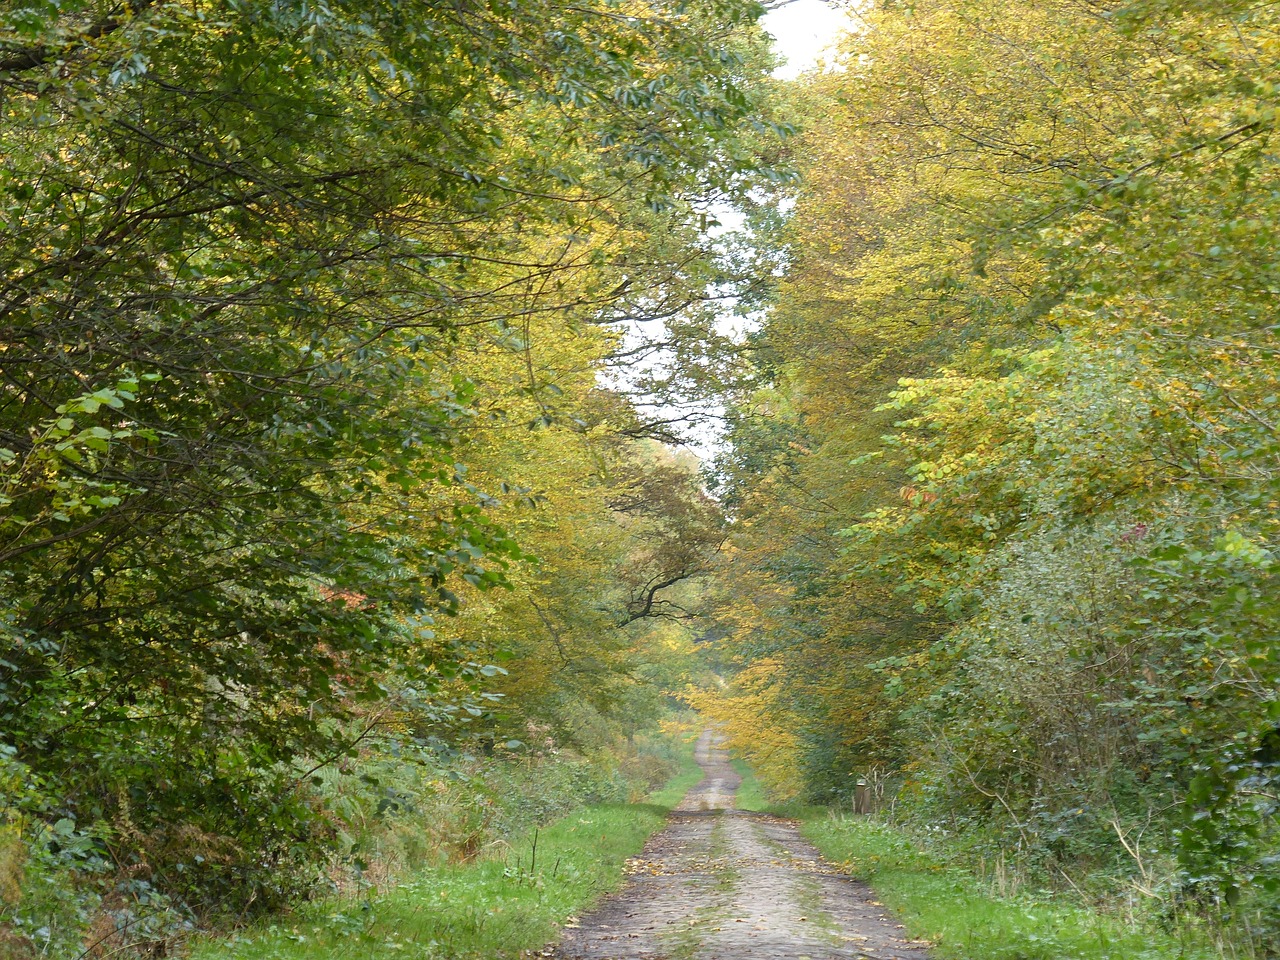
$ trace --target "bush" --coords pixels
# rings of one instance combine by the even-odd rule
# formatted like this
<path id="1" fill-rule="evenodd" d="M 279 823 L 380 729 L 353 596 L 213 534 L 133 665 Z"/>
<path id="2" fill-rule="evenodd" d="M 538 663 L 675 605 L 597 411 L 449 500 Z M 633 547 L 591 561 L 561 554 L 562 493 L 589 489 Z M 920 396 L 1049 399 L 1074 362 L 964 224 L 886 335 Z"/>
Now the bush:
<path id="1" fill-rule="evenodd" d="M 9 807 L 7 825 L 0 826 L 0 944 L 8 954 L 71 958 L 92 944 L 109 953 L 130 944 L 149 944 L 159 951 L 197 926 L 234 922 L 285 909 L 320 892 L 354 892 L 385 886 L 422 865 L 470 860 L 586 804 L 625 802 L 664 782 L 675 767 L 673 746 L 662 739 L 640 740 L 615 755 L 584 756 L 552 749 L 539 754 L 500 750 L 493 756 L 427 743 L 389 739 L 364 745 L 359 754 L 312 770 L 303 763 L 250 771 L 248 758 L 224 752 L 216 765 L 164 771 L 152 777 L 147 797 L 133 797 L 144 777 L 126 778 L 134 787 L 106 790 L 111 768 L 98 772 L 96 786 L 104 818 L 88 828 L 52 814 L 22 766 L 8 760 L 9 794 L 17 800 L 17 784 L 26 784 L 21 807 Z"/>

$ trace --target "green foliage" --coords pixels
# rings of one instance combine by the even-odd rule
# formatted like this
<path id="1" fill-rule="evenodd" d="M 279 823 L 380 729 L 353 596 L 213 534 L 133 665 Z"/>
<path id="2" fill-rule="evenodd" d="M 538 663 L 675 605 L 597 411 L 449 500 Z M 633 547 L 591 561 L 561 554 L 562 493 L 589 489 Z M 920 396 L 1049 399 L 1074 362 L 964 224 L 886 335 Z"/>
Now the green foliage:
<path id="1" fill-rule="evenodd" d="M 666 814 L 702 774 L 693 762 L 690 744 L 681 749 L 682 774 L 644 804 L 589 804 L 540 829 L 509 835 L 478 858 L 461 864 L 418 869 L 409 881 L 384 892 L 368 891 L 358 899 L 319 901 L 289 920 L 240 935 L 230 942 L 212 941 L 195 946 L 192 959 L 233 957 L 239 960 L 290 960 L 297 957 L 397 957 L 410 947 L 426 957 L 457 958 L 514 957 L 549 942 L 560 925 L 580 914 L 603 894 L 621 884 L 624 859 L 639 852 L 648 836 L 665 824 Z"/>
<path id="2" fill-rule="evenodd" d="M 547 2 L 418 5 L 352 0 L 327 5 L 70 1 L 0 9 L 0 368 L 0 748 L 22 774 L 0 797 L 3 822 L 20 824 L 29 869 L 16 911 L 36 918 L 44 908 L 28 885 L 76 888 L 74 913 L 117 916 L 145 901 L 178 923 L 279 908 L 320 888 L 352 825 L 328 805 L 366 801 L 324 793 L 327 766 L 358 761 L 369 740 L 393 726 L 408 744 L 525 734 L 556 707 L 531 654 L 483 620 L 501 604 L 484 596 L 498 586 L 547 607 L 597 665 L 563 684 L 581 695 L 583 677 L 601 677 L 599 749 L 637 728 L 661 701 L 640 682 L 642 629 L 619 631 L 633 592 L 653 609 L 655 585 L 707 550 L 706 534 L 685 553 L 663 509 L 682 506 L 712 531 L 719 515 L 686 484 L 633 525 L 656 534 L 628 539 L 593 474 L 614 468 L 638 414 L 623 400 L 614 418 L 587 416 L 619 323 L 643 311 L 676 319 L 704 298 L 715 255 L 701 239 L 703 196 L 741 197 L 775 176 L 756 146 L 777 136 L 752 89 L 764 67 L 756 2 L 584 6 Z M 565 567 L 542 566 L 512 537 L 546 490 L 561 490 L 618 553 L 648 554 L 632 584 L 614 555 L 613 611 L 599 617 Z M 529 813 L 550 814 L 572 792 L 621 797 L 625 787 L 582 768 Z M 66 859 L 74 845 L 46 835 L 61 822 L 104 863 Z M 523 690 L 503 685 L 500 657 L 531 671 Z M 471 783 L 476 830 L 490 830 L 483 783 Z M 597 650 L 593 627 L 609 619 L 612 629 Z M 623 732 L 610 718 L 629 711 L 637 724 Z M 494 705 L 509 693 L 502 732 Z M 619 489 L 645 477 L 626 469 Z"/>
<path id="3" fill-rule="evenodd" d="M 796 791 L 833 798 L 854 773 L 888 775 L 903 813 L 970 838 L 975 857 L 1011 851 L 1025 876 L 1121 897 L 1136 888 L 1171 913 L 1190 907 L 1234 921 L 1232 936 L 1274 953 L 1280 888 L 1275 872 L 1275 600 L 1277 401 L 1274 227 L 1280 219 L 1273 162 L 1277 92 L 1256 70 L 1277 56 L 1275 12 L 1250 3 L 1138 3 L 1107 11 L 1065 0 L 1042 3 L 947 2 L 873 5 L 843 44 L 846 72 L 813 77 L 792 96 L 808 123 L 791 149 L 804 178 L 790 219 L 787 273 L 756 340 L 762 386 L 738 411 L 720 474 L 734 510 L 731 566 L 722 591 L 738 678 L 716 710 L 745 746 L 754 737 L 774 750 L 768 765 L 804 772 Z"/>
<path id="4" fill-rule="evenodd" d="M 1157 690 L 1149 692 L 1152 737 L 1167 743 L 1170 760 L 1185 767 L 1191 776 L 1186 799 L 1192 815 L 1179 829 L 1179 853 L 1194 889 L 1204 896 L 1220 897 L 1234 907 L 1248 887 L 1268 901 L 1280 886 L 1275 870 L 1274 797 L 1278 781 L 1274 740 L 1279 719 L 1273 697 L 1277 676 L 1270 634 L 1277 615 L 1275 558 L 1256 535 L 1246 538 L 1236 524 L 1215 525 L 1206 536 L 1189 538 L 1179 529 L 1144 560 L 1149 579 L 1143 598 L 1148 608 L 1140 623 L 1182 654 L 1178 661 L 1165 667 Z M 1271 937 L 1278 931 L 1274 914 L 1259 921 Z M 1171 690 L 1181 696 L 1181 703 L 1170 703 Z"/>
<path id="5" fill-rule="evenodd" d="M 1132 522 L 1089 529 L 1049 530 L 1023 540 L 1011 540 L 989 561 L 1000 576 L 985 589 L 981 610 L 933 651 L 928 672 L 886 665 L 905 695 L 918 703 L 905 714 L 919 724 L 913 735 L 925 745 L 910 767 L 911 789 L 944 822 L 1002 822 L 1005 842 L 1020 842 L 1046 855 L 1086 823 L 1094 824 L 1096 833 L 1071 856 L 1059 851 L 1067 864 L 1125 854 L 1109 825 L 1114 819 L 1150 818 L 1143 802 L 1158 803 L 1160 792 L 1179 782 L 1175 763 L 1142 728 L 1133 699 L 1149 687 L 1160 657 L 1159 645 L 1126 627 L 1144 609 L 1130 561 L 1136 545 L 1123 539 Z M 1054 817 L 1069 817 L 1065 824 L 1053 825 Z"/>

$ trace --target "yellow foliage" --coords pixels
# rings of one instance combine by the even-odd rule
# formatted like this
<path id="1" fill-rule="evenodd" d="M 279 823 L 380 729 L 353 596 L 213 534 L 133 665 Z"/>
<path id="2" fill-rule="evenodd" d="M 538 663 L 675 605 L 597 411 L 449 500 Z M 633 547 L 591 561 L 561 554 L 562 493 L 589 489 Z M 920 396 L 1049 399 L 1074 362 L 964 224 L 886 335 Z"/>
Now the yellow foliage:
<path id="1" fill-rule="evenodd" d="M 0 903 L 11 905 L 18 903 L 22 896 L 22 886 L 26 856 L 26 849 L 18 830 L 11 825 L 0 826 Z"/>
<path id="2" fill-rule="evenodd" d="M 775 684 L 782 663 L 772 658 L 753 662 L 736 675 L 731 684 L 715 689 L 687 689 L 683 696 L 686 702 L 715 725 L 724 736 L 728 747 L 750 761 L 753 769 L 772 795 L 780 799 L 794 798 L 803 787 L 798 764 L 800 753 L 796 731 L 800 717 L 786 707 L 780 687 Z"/>
<path id="3" fill-rule="evenodd" d="M 1256 68 L 1280 54 L 1280 14 L 1243 0 L 1190 4 L 1145 0 L 1107 16 L 1078 1 L 937 0 L 929 3 L 868 5 L 864 29 L 842 40 L 844 71 L 818 75 L 792 94 L 804 130 L 793 148 L 803 178 L 788 225 L 788 269 L 760 338 L 770 380 L 743 408 L 732 544 L 720 585 L 726 651 L 743 668 L 729 689 L 694 698 L 748 751 L 751 738 L 782 757 L 820 749 L 832 768 L 907 761 L 897 716 L 933 693 L 947 669 L 937 641 L 970 616 L 1005 572 L 1002 545 L 1041 530 L 1156 512 L 1186 496 L 1273 482 L 1280 332 L 1274 323 L 1276 225 L 1280 220 L 1273 154 L 1280 95 Z"/>

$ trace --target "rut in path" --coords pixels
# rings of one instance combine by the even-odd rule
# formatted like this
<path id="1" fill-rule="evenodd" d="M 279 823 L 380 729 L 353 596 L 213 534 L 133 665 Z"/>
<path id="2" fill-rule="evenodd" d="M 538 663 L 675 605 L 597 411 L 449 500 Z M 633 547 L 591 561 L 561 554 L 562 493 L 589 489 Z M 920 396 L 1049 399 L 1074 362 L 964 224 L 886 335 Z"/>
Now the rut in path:
<path id="1" fill-rule="evenodd" d="M 928 960 L 924 946 L 908 940 L 902 927 L 886 915 L 867 887 L 835 871 L 800 837 L 790 821 L 734 809 L 734 795 L 740 780 L 710 730 L 698 741 L 696 757 L 706 776 L 672 813 L 668 827 L 652 839 L 639 857 L 629 862 L 629 883 L 565 933 L 565 937 L 548 955 L 563 960 L 861 960 Z"/>

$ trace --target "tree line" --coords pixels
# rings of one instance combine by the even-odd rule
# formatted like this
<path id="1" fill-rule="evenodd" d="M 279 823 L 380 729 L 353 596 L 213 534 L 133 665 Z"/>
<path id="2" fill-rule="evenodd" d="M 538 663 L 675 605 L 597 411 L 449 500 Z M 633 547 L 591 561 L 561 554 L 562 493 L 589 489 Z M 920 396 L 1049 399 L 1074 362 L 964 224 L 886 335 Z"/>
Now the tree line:
<path id="1" fill-rule="evenodd" d="M 1097 892 L 1124 890 L 1150 903 L 1235 918 L 1265 945 L 1277 941 L 1277 590 L 1277 252 L 1276 88 L 1267 68 L 1280 52 L 1275 9 L 1251 0 L 999 3 L 976 0 L 884 1 L 857 13 L 833 68 L 786 93 L 803 131 L 790 149 L 803 181 L 782 236 L 784 267 L 768 317 L 751 342 L 756 386 L 735 405 L 730 447 L 717 466 L 720 494 L 734 515 L 721 600 L 737 677 L 731 692 L 694 698 L 724 722 L 781 792 L 847 800 L 857 777 L 887 778 L 899 811 L 963 837 L 976 860 L 1013 860 L 1031 875 Z"/>
<path id="2" fill-rule="evenodd" d="M 710 341 L 708 284 L 749 284 L 706 240 L 707 211 L 781 175 L 759 149 L 782 134 L 754 86 L 768 61 L 755 2 L 302 2 L 51 0 L 0 9 L 0 600 L 0 896 L 5 947 L 53 951 L 50 914 L 136 911 L 159 902 L 189 923 L 274 909 L 317 888 L 352 827 L 325 793 L 328 773 L 376 750 L 500 752 L 545 737 L 589 753 L 642 726 L 664 703 L 657 682 L 688 654 L 679 635 L 662 636 L 671 590 L 699 572 L 719 541 L 719 515 L 683 462 L 656 444 L 672 434 L 600 373 L 625 362 L 624 331 L 640 320 L 691 349 Z M 391 793 L 372 797 L 379 815 L 401 802 Z"/>

